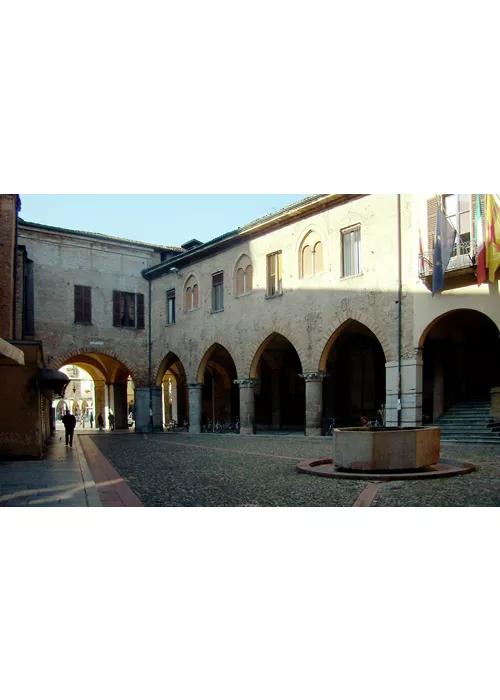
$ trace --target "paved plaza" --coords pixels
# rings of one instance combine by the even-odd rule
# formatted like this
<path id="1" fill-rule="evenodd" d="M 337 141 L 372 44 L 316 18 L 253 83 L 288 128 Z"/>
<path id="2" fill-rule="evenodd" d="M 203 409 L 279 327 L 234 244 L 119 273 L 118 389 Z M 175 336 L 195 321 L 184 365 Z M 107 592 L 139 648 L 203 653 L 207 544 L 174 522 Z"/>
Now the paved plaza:
<path id="1" fill-rule="evenodd" d="M 296 468 L 298 462 L 308 459 L 331 456 L 331 438 L 318 439 L 277 437 L 194 435 L 180 433 L 157 435 L 123 435 L 101 434 L 95 437 L 95 442 L 101 452 L 121 474 L 145 506 L 295 506 L 352 507 L 369 483 L 365 481 L 334 480 L 298 474 Z M 477 471 L 469 475 L 428 480 L 381 484 L 371 505 L 376 506 L 500 506 L 500 454 L 496 446 L 452 445 L 442 446 L 442 457 L 470 461 L 477 464 Z"/>
<path id="2" fill-rule="evenodd" d="M 331 438 L 237 436 L 233 435 L 145 434 L 80 431 L 72 449 L 65 447 L 58 434 L 49 448 L 45 459 L 26 462 L 0 463 L 0 506 L 142 506 L 205 507 L 281 507 L 424 506 L 500 507 L 500 455 L 497 447 L 450 444 L 442 445 L 442 458 L 474 461 L 478 470 L 468 475 L 419 481 L 398 481 L 376 484 L 359 480 L 337 480 L 299 474 L 296 469 L 298 463 L 305 460 L 331 456 Z"/>

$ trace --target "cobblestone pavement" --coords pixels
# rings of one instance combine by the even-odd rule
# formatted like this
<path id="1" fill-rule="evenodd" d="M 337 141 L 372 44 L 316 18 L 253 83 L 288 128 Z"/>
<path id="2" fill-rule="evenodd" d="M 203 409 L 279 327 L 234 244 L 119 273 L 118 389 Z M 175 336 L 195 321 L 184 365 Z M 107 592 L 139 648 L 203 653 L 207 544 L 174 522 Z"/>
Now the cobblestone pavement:
<path id="1" fill-rule="evenodd" d="M 181 433 L 173 435 L 102 434 L 91 436 L 97 446 L 139 497 L 145 506 L 269 506 L 350 507 L 367 485 L 367 481 L 330 479 L 298 474 L 295 467 L 299 461 L 331 456 L 331 443 L 329 439 L 195 435 Z M 382 484 L 372 506 L 500 506 L 500 454 L 496 446 L 444 445 L 441 457 L 471 461 L 478 465 L 478 470 L 470 475 L 418 481 Z"/>

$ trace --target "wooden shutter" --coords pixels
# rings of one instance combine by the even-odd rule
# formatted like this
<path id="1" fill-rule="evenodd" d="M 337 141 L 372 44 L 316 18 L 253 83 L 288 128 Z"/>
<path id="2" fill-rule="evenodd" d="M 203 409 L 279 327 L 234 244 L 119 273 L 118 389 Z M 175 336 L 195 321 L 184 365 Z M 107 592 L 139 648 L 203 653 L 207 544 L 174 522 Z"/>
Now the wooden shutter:
<path id="1" fill-rule="evenodd" d="M 428 232 L 428 255 L 432 258 L 433 253 L 434 249 L 435 235 L 437 218 L 437 214 L 438 198 L 434 197 L 427 201 L 427 210 Z"/>
<path id="2" fill-rule="evenodd" d="M 245 276 L 246 274 L 246 291 L 247 293 L 252 291 L 253 287 L 253 269 L 252 265 L 248 265 L 246 269 Z"/>
<path id="3" fill-rule="evenodd" d="M 83 287 L 79 285 L 74 285 L 74 323 L 83 323 Z"/>
<path id="4" fill-rule="evenodd" d="M 83 287 L 83 323 L 91 324 L 92 320 L 91 305 L 91 287 Z"/>
<path id="5" fill-rule="evenodd" d="M 199 289 L 198 285 L 194 285 L 193 288 L 193 293 L 192 308 L 198 308 L 199 306 Z"/>
<path id="6" fill-rule="evenodd" d="M 121 326 L 120 316 L 121 310 L 121 292 L 114 290 L 113 293 L 113 326 L 117 327 Z"/>
<path id="7" fill-rule="evenodd" d="M 145 329 L 144 316 L 144 295 L 140 293 L 136 295 L 137 301 L 137 329 Z"/>

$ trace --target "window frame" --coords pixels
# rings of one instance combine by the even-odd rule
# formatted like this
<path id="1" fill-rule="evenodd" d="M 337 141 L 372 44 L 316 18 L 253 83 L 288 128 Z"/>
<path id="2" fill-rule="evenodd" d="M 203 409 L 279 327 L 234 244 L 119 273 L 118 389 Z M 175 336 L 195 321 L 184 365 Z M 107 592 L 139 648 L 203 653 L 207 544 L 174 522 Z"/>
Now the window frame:
<path id="1" fill-rule="evenodd" d="M 175 325 L 176 321 L 176 291 L 174 287 L 170 289 L 166 290 L 167 314 L 167 325 Z M 169 312 L 172 307 L 172 314 Z M 168 303 L 172 301 L 172 304 Z"/>
<path id="2" fill-rule="evenodd" d="M 450 265 L 452 259 L 460 258 L 462 256 L 469 256 L 473 255 L 473 241 L 474 243 L 473 226 L 472 195 L 467 194 L 468 209 L 462 212 L 460 209 L 460 194 L 449 193 L 441 195 L 444 213 L 446 218 L 456 230 L 457 234 L 455 243 L 450 260 Z M 461 229 L 461 216 L 468 213 L 469 229 L 468 233 L 462 234 Z M 446 206 L 447 199 L 452 197 L 455 198 L 455 214 L 448 214 Z M 463 236 L 468 236 L 468 240 L 463 240 Z M 456 225 L 452 221 L 454 218 Z"/>
<path id="3" fill-rule="evenodd" d="M 353 225 L 341 230 L 341 236 L 340 240 L 341 246 L 341 262 L 342 266 L 341 273 L 341 279 L 347 279 L 360 276 L 363 274 L 362 261 L 362 250 L 361 243 L 362 239 L 361 234 L 361 224 L 355 224 Z M 356 270 L 346 274 L 346 250 L 345 241 L 347 236 L 354 236 L 357 232 L 359 235 L 359 239 L 357 247 L 357 267 L 355 263 Z M 353 260 L 356 264 L 356 259 L 353 253 Z"/>
<path id="4" fill-rule="evenodd" d="M 282 250 L 278 250 L 266 255 L 266 283 L 267 291 L 266 298 L 274 298 L 283 294 L 283 271 Z M 277 281 L 275 285 L 275 291 L 273 292 L 271 288 L 271 261 L 276 261 L 274 264 L 274 276 Z"/>
<path id="5" fill-rule="evenodd" d="M 302 238 L 299 249 L 299 279 L 309 279 L 325 272 L 325 243 L 322 235 L 315 229 L 309 229 L 305 235 Z M 304 267 L 304 253 L 307 248 L 310 248 L 311 262 L 310 267 L 311 271 L 310 274 L 305 274 Z M 316 261 L 318 244 L 322 246 L 322 269 L 318 270 Z"/>
<path id="6" fill-rule="evenodd" d="M 216 313 L 224 311 L 224 274 L 223 270 L 213 274 L 212 277 L 212 313 Z M 219 302 L 221 306 L 217 306 L 217 302 Z"/>
<path id="7" fill-rule="evenodd" d="M 113 290 L 113 326 L 117 328 L 135 330 L 145 330 L 145 324 L 144 319 L 145 317 L 145 313 L 144 294 L 137 292 L 131 292 L 120 290 Z M 134 309 L 134 325 L 129 324 L 125 325 L 121 324 L 122 312 L 122 297 L 133 297 Z M 125 300 L 123 304 L 125 307 Z"/>

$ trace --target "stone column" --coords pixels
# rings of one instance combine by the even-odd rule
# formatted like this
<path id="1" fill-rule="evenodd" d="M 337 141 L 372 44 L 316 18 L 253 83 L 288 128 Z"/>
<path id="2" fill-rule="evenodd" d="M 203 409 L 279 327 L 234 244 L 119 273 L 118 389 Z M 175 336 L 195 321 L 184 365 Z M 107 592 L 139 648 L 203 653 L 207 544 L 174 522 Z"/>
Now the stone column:
<path id="1" fill-rule="evenodd" d="M 161 387 L 151 387 L 135 387 L 135 431 L 143 433 L 146 432 L 162 432 L 163 428 L 162 399 Z"/>
<path id="2" fill-rule="evenodd" d="M 305 380 L 305 401 L 306 405 L 305 410 L 305 432 L 306 436 L 322 436 L 323 394 L 323 380 L 326 374 L 320 371 L 311 371 L 298 375 Z"/>
<path id="3" fill-rule="evenodd" d="M 500 387 L 493 387 L 490 392 L 491 400 L 491 407 L 490 412 L 493 422 L 500 422 Z"/>
<path id="4" fill-rule="evenodd" d="M 418 427 L 422 425 L 423 365 L 422 354 L 419 350 L 415 358 L 401 360 L 401 405 L 398 407 L 398 362 L 386 362 L 386 414 L 385 421 L 387 427 L 398 427 L 398 411 L 401 411 L 401 427 Z"/>
<path id="5" fill-rule="evenodd" d="M 194 434 L 198 434 L 201 433 L 202 394 L 203 384 L 193 383 L 188 383 L 189 405 L 189 431 Z"/>
<path id="6" fill-rule="evenodd" d="M 255 434 L 255 396 L 254 391 L 256 386 L 260 384 L 260 380 L 247 378 L 235 379 L 234 383 L 239 386 L 240 402 L 240 410 L 239 414 L 240 424 L 240 434 Z"/>
<path id="7" fill-rule="evenodd" d="M 115 426 L 116 429 L 128 429 L 128 415 L 127 392 L 127 388 L 126 384 L 114 384 L 111 386 L 114 406 Z"/>
<path id="8" fill-rule="evenodd" d="M 97 427 L 97 418 L 100 413 L 105 421 L 106 419 L 106 407 L 105 388 L 105 384 L 104 380 L 95 380 L 94 383 L 95 405 L 94 406 L 94 427 Z"/>
<path id="9" fill-rule="evenodd" d="M 172 392 L 172 402 L 171 406 L 172 418 L 177 422 L 179 421 L 178 398 L 178 388 L 176 383 L 172 382 L 171 390 Z"/>

